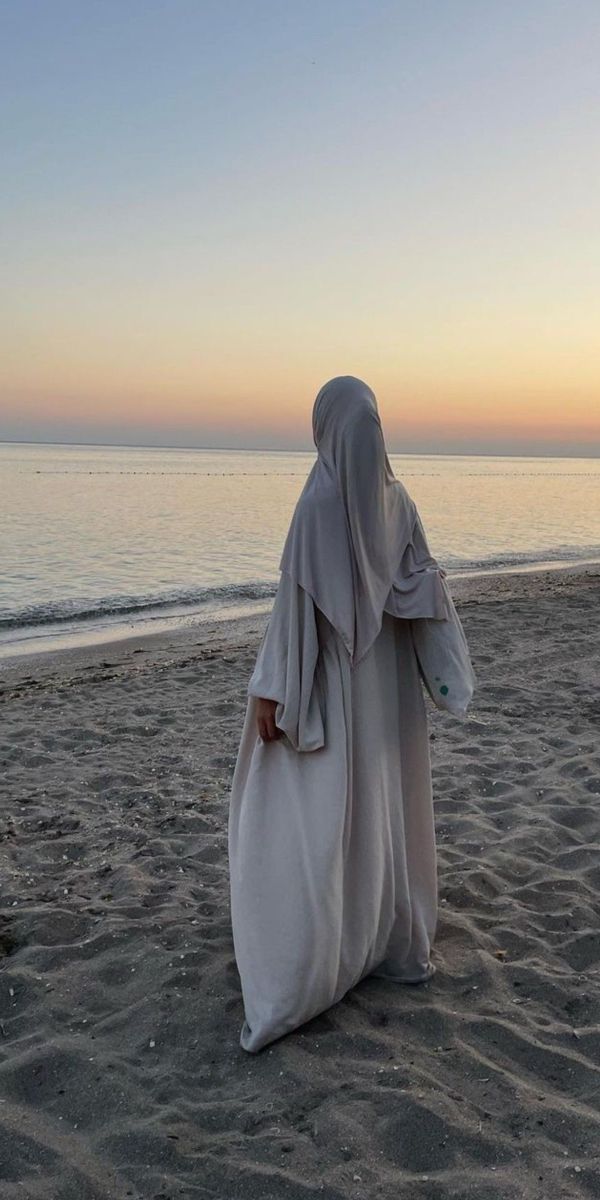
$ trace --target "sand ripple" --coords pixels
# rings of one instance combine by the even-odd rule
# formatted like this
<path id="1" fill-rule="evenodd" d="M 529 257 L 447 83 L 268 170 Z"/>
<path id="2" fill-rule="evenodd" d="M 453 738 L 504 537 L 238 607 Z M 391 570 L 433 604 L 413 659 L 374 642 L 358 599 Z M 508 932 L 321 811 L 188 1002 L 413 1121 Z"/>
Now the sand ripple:
<path id="1" fill-rule="evenodd" d="M 396 988 L 380 980 L 367 980 L 334 1009 L 254 1058 L 238 1045 L 242 1009 L 230 935 L 226 854 L 227 794 L 255 642 L 232 642 L 216 653 L 202 645 L 113 654 L 106 661 L 36 673 L 28 680 L 12 680 L 5 694 L 0 756 L 11 787 L 0 821 L 3 884 L 0 936 L 0 1196 L 41 1200 L 209 1200 L 540 1200 L 600 1196 L 600 740 L 598 736 L 598 578 L 545 577 L 470 595 L 460 606 L 481 685 L 470 720 L 463 724 L 430 709 L 438 834 L 441 900 L 435 978 L 419 988 Z"/>

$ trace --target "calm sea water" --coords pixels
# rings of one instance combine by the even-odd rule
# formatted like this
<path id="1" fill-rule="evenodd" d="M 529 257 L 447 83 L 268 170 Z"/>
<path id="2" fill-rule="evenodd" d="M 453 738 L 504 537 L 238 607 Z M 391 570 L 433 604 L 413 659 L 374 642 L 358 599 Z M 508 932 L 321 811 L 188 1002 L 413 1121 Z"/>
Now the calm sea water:
<path id="1" fill-rule="evenodd" d="M 293 508 L 315 456 L 311 453 L 156 449 L 17 444 L 0 444 L 0 643 L 4 646 L 39 645 L 58 634 L 96 636 L 101 630 L 157 627 L 163 621 L 201 613 L 212 617 L 267 605 L 277 579 L 280 553 Z M 433 553 L 451 573 L 538 563 L 600 559 L 600 459 L 391 455 L 393 466 L 419 507 Z"/>

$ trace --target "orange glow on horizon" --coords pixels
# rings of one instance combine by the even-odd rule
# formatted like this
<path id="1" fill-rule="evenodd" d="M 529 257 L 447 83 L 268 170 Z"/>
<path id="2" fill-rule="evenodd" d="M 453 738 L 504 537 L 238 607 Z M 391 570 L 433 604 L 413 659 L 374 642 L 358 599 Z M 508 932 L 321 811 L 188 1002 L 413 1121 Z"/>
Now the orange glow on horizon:
<path id="1" fill-rule="evenodd" d="M 21 429 L 60 425 L 61 441 L 72 424 L 77 437 L 127 439 L 176 440 L 241 444 L 312 446 L 310 418 L 313 399 L 322 384 L 333 375 L 346 372 L 366 379 L 377 395 L 387 440 L 394 446 L 468 444 L 470 440 L 489 444 L 536 440 L 560 453 L 562 443 L 590 443 L 590 455 L 600 451 L 600 362 L 593 352 L 590 322 L 568 336 L 544 342 L 489 326 L 486 337 L 476 327 L 470 337 L 458 327 L 416 335 L 397 346 L 389 329 L 362 330 L 363 353 L 350 345 L 349 331 L 337 330 L 336 345 L 311 347 L 308 330 L 289 354 L 278 345 L 246 344 L 225 356 L 217 338 L 214 347 L 190 350 L 189 331 L 175 344 L 173 331 L 129 343 L 122 335 L 104 350 L 95 331 L 87 330 L 80 340 L 39 336 L 35 355 L 30 345 L 15 341 L 1 368 L 2 417 Z M 510 344 L 510 353 L 501 353 L 497 340 Z"/>

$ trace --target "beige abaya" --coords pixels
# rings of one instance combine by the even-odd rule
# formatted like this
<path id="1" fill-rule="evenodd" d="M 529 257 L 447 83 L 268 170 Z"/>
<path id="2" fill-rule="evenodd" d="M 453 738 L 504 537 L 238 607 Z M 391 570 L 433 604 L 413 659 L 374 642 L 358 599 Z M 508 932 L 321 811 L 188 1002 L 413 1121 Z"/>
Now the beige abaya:
<path id="1" fill-rule="evenodd" d="M 249 697 L 230 800 L 229 847 L 233 938 L 245 1010 L 240 1042 L 246 1051 L 256 1051 L 331 1006 L 366 975 L 373 973 L 403 984 L 429 980 L 435 969 L 430 957 L 437 916 L 436 853 L 427 721 L 421 677 L 442 707 L 463 687 L 457 712 L 464 713 L 474 679 L 463 633 L 442 572 L 429 553 L 416 509 L 403 544 L 393 546 L 393 554 L 411 565 L 402 572 L 390 557 L 390 576 L 380 589 L 385 605 L 370 593 L 366 609 L 348 624 L 348 596 L 336 596 L 336 579 L 327 579 L 326 614 L 300 576 L 317 592 L 325 561 L 312 555 L 315 520 L 300 523 L 301 563 L 285 554 L 278 591 L 248 689 Z M 452 684 L 437 686 L 446 665 L 438 653 L 425 668 L 428 629 L 447 628 L 451 649 L 448 672 Z M 256 729 L 256 698 L 275 700 L 279 740 L 263 743 Z M 356 581 L 355 558 L 350 549 L 348 561 Z M 312 514 L 323 512 L 323 493 Z M 364 638 L 357 654 L 356 636 Z"/>

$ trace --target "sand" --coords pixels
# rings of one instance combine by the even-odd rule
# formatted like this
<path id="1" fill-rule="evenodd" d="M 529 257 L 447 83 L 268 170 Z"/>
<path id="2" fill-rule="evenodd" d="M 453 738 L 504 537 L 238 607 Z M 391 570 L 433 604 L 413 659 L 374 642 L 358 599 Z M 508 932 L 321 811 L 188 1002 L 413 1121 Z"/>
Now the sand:
<path id="1" fill-rule="evenodd" d="M 469 719 L 463 723 L 428 706 L 437 818 L 441 909 L 432 982 L 415 988 L 368 979 L 332 1010 L 255 1057 L 238 1047 L 242 1008 L 229 924 L 226 837 L 228 792 L 250 673 L 264 619 L 19 661 L 3 665 L 0 959 L 0 1197 L 54 1200 L 221 1198 L 228 1200 L 537 1200 L 600 1196 L 600 780 L 598 615 L 600 566 L 582 571 L 544 571 L 457 581 L 453 586 L 480 682 Z"/>

